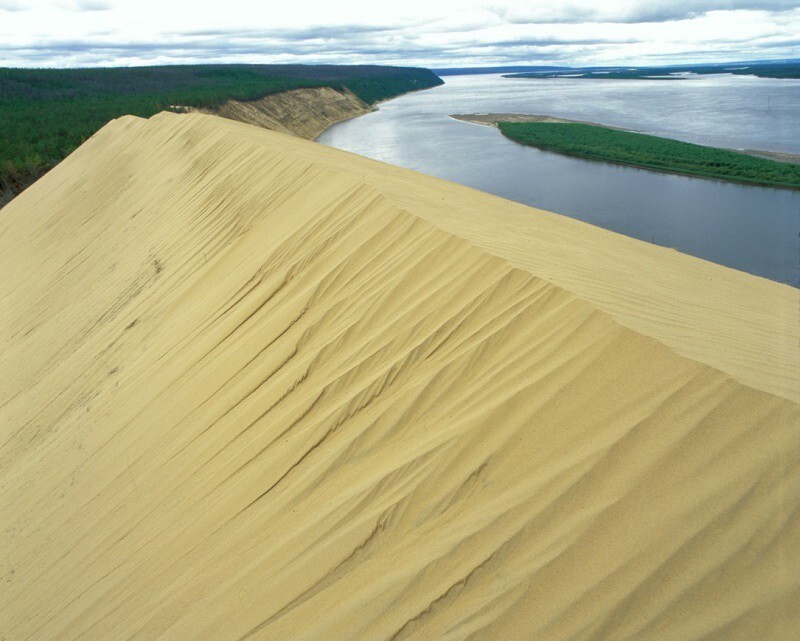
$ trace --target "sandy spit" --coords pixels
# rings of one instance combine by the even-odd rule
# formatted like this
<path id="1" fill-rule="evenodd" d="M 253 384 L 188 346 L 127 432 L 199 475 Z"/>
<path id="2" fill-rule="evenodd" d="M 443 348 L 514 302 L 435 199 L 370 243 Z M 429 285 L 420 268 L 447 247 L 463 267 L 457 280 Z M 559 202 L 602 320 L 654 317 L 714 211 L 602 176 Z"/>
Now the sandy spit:
<path id="1" fill-rule="evenodd" d="M 4 209 L 0 224 L 0 595 L 0 631 L 10 640 L 467 640 L 793 640 L 800 628 L 800 500 L 798 290 L 449 183 L 285 135 L 204 114 L 161 114 L 148 120 L 126 117 L 112 122 Z"/>
<path id="2" fill-rule="evenodd" d="M 508 113 L 488 113 L 486 114 L 453 114 L 448 117 L 455 119 L 471 123 L 497 127 L 497 122 L 537 122 L 560 123 L 571 123 L 586 124 L 624 131 L 632 131 L 632 130 L 620 128 L 588 121 L 563 119 L 547 115 Z"/>

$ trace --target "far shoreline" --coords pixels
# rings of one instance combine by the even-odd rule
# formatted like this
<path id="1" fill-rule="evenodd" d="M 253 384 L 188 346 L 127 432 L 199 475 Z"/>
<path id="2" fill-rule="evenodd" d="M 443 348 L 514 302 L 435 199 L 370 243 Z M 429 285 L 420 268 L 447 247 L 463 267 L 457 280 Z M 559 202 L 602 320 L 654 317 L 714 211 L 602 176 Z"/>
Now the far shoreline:
<path id="1" fill-rule="evenodd" d="M 561 118 L 548 115 L 538 114 L 503 113 L 488 113 L 484 114 L 452 114 L 448 116 L 459 121 L 485 126 L 497 127 L 497 122 L 539 122 L 584 124 L 608 129 L 638 133 L 645 133 L 639 131 L 596 122 Z M 717 147 L 720 149 L 755 157 L 767 159 L 790 164 L 800 164 L 800 154 L 750 149 L 738 149 Z M 598 160 L 593 158 L 588 159 Z"/>

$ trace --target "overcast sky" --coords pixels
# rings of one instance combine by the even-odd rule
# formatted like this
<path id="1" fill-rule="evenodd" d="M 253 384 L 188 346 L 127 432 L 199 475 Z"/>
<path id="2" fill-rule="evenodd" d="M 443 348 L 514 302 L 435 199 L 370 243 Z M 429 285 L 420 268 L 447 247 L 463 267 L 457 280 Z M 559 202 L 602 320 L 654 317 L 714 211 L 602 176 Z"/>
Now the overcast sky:
<path id="1" fill-rule="evenodd" d="M 306 0 L 224 0 L 211 3 L 205 0 L 0 0 L 0 66 L 75 66 L 165 64 L 200 62 L 409 64 L 432 67 L 525 64 L 601 65 L 606 64 L 647 64 L 787 58 L 800 58 L 800 0 L 538 0 L 510 1 L 400 0 L 392 3 L 373 0 L 310 1 Z"/>

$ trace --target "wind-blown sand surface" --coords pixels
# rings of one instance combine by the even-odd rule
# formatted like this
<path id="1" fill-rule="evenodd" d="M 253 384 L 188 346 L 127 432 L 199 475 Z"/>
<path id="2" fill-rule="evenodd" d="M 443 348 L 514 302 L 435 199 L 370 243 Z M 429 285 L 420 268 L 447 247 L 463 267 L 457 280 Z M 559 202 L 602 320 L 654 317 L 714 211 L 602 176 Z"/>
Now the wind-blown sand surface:
<path id="1" fill-rule="evenodd" d="M 0 426 L 0 628 L 4 639 L 400 640 L 794 640 L 799 630 L 800 564 L 798 393 L 800 296 L 797 290 L 455 185 L 291 137 L 211 116 L 162 114 L 148 120 L 127 117 L 114 121 L 4 209 L 0 222 Z"/>

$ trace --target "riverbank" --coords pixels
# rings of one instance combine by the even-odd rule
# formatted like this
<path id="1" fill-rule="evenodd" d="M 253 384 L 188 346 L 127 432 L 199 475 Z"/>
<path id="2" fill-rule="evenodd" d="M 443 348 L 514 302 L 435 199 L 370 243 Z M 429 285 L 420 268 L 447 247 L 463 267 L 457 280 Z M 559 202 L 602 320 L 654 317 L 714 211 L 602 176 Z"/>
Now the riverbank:
<path id="1" fill-rule="evenodd" d="M 625 85 L 630 118 L 614 119 L 612 109 L 614 92 L 608 83 L 565 82 L 545 83 L 506 82 L 497 76 L 452 76 L 438 89 L 407 95 L 381 107 L 379 111 L 335 125 L 316 139 L 324 144 L 395 165 L 404 166 L 549 211 L 555 211 L 613 231 L 778 281 L 800 286 L 798 210 L 800 191 L 757 187 L 716 180 L 705 180 L 604 162 L 592 162 L 565 154 L 537 153 L 498 134 L 488 127 L 467 124 L 447 117 L 454 113 L 522 113 L 547 114 L 653 132 L 661 120 L 662 131 L 681 131 L 678 104 L 693 104 L 693 113 L 704 103 L 714 107 L 686 123 L 686 135 L 718 147 L 771 149 L 800 154 L 796 136 L 786 136 L 782 143 L 775 131 L 794 133 L 798 114 L 787 82 L 773 91 L 772 103 L 786 107 L 776 112 L 775 125 L 768 128 L 751 105 L 750 93 L 777 83 L 757 79 L 711 78 L 701 84 L 673 83 L 669 89 L 662 83 Z M 664 114 L 647 108 L 659 94 Z"/>
<path id="2" fill-rule="evenodd" d="M 589 121 L 573 120 L 565 119 L 547 115 L 508 113 L 487 113 L 485 114 L 452 114 L 448 117 L 458 120 L 475 124 L 490 126 L 497 128 L 499 122 L 535 122 L 558 123 L 575 123 L 606 127 L 626 131 L 633 131 Z"/>
<path id="3" fill-rule="evenodd" d="M 333 125 L 377 110 L 379 104 L 413 92 L 433 88 L 428 85 L 368 104 L 348 89 L 334 89 L 330 87 L 321 87 L 291 90 L 267 96 L 259 100 L 249 101 L 228 100 L 217 108 L 180 107 L 178 111 L 184 113 L 199 113 L 218 116 L 305 139 L 314 140 Z"/>
<path id="4" fill-rule="evenodd" d="M 482 114 L 475 116 L 459 114 L 453 118 L 484 125 L 494 125 L 508 138 L 516 142 L 541 149 L 592 160 L 597 160 L 652 170 L 754 185 L 794 189 L 800 189 L 800 166 L 790 161 L 792 155 L 780 154 L 781 161 L 762 152 L 749 153 L 694 144 L 667 138 L 639 133 L 589 122 L 569 121 L 548 116 L 517 114 Z"/>
<path id="5" fill-rule="evenodd" d="M 373 111 L 374 107 L 370 106 L 348 90 L 338 90 L 328 87 L 297 89 L 270 95 L 258 100 L 248 101 L 229 100 L 214 109 L 185 107 L 182 111 L 215 115 L 310 140 L 315 138 L 332 125 Z"/>
<path id="6" fill-rule="evenodd" d="M 381 101 L 413 91 L 440 85 L 444 82 L 429 69 L 364 65 L 175 65 L 143 68 L 61 69 L 0 69 L 0 126 L 6 138 L 0 149 L 0 207 L 9 201 L 52 168 L 109 121 L 125 115 L 148 117 L 164 110 L 194 111 L 217 115 L 311 139 L 333 123 L 365 113 Z"/>

